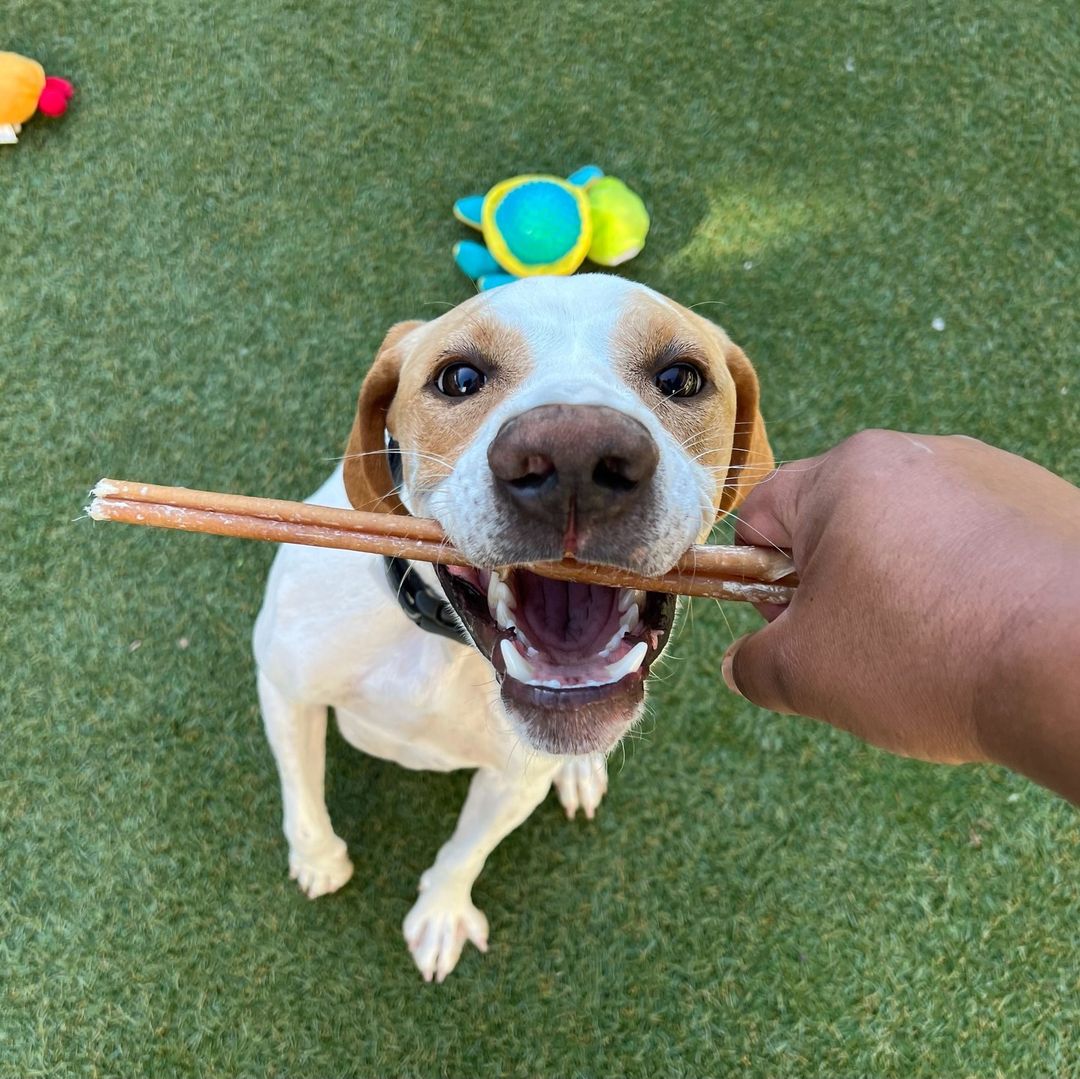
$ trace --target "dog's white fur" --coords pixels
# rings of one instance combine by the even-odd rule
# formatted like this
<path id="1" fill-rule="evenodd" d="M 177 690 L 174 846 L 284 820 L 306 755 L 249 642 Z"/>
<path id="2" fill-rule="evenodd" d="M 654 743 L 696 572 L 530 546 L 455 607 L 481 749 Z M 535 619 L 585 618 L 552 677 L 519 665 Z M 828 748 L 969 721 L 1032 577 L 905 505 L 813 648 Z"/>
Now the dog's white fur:
<path id="1" fill-rule="evenodd" d="M 253 635 L 262 715 L 281 779 L 290 873 L 312 899 L 341 888 L 354 871 L 343 840 L 334 833 L 324 800 L 325 738 L 328 708 L 332 706 L 344 738 L 359 749 L 416 770 L 476 769 L 456 828 L 420 881 L 420 896 L 404 921 L 405 938 L 424 978 L 441 980 L 454 968 L 466 940 L 487 949 L 487 920 L 471 901 L 472 886 L 496 844 L 528 817 L 554 784 L 570 817 L 580 808 L 591 818 L 607 786 L 604 757 L 554 758 L 524 747 L 499 704 L 493 669 L 479 652 L 418 629 L 406 618 L 390 592 L 380 557 L 320 548 L 283 545 L 276 556 Z M 698 460 L 622 377 L 612 353 L 620 323 L 645 308 L 704 323 L 649 289 L 612 277 L 593 275 L 564 279 L 529 279 L 476 297 L 455 311 L 496 320 L 524 340 L 528 356 L 519 383 L 471 434 L 449 473 L 436 483 L 420 483 L 421 453 L 446 461 L 447 446 L 406 447 L 402 501 L 413 514 L 437 517 L 455 545 L 480 564 L 498 563 L 498 524 L 486 448 L 505 420 L 540 404 L 562 402 L 603 404 L 631 415 L 647 428 L 661 450 L 657 481 L 663 493 L 663 512 L 650 539 L 646 573 L 666 570 L 689 544 L 709 533 L 724 481 Z M 340 466 L 309 500 L 322 506 L 349 507 Z M 464 325 L 460 315 L 434 320 L 409 335 L 425 342 Z M 728 431 L 716 434 L 725 460 L 731 449 L 734 403 Z M 427 582 L 439 588 L 431 566 L 416 566 Z"/>
<path id="2" fill-rule="evenodd" d="M 552 404 L 601 405 L 617 409 L 641 422 L 661 450 L 654 486 L 662 502 L 654 525 L 643 538 L 649 560 L 638 567 L 641 573 L 654 574 L 666 570 L 703 532 L 707 534 L 715 519 L 716 477 L 696 462 L 636 392 L 620 377 L 611 346 L 629 297 L 674 310 L 674 306 L 662 295 L 614 276 L 592 275 L 569 280 L 584 287 L 567 290 L 568 279 L 544 278 L 528 280 L 524 288 L 500 288 L 493 292 L 487 306 L 493 316 L 519 330 L 533 359 L 532 369 L 518 391 L 494 408 L 459 458 L 452 474 L 419 505 L 408 507 L 414 515 L 436 517 L 459 548 L 468 552 L 481 564 L 498 563 L 489 553 L 497 547 L 500 522 L 487 455 L 487 447 L 506 421 L 537 406 Z"/>

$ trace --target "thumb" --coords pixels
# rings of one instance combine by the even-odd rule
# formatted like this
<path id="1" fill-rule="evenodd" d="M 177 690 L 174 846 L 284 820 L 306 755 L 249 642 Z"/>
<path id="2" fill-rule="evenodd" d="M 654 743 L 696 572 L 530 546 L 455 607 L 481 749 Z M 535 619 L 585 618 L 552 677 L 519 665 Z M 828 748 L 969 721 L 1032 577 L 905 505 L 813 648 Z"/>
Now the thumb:
<path id="1" fill-rule="evenodd" d="M 790 655 L 790 631 L 787 624 L 789 616 L 787 612 L 762 629 L 737 639 L 727 650 L 722 661 L 722 676 L 729 689 L 760 707 L 782 714 L 797 714 L 802 711 L 796 704 L 797 692 Z"/>

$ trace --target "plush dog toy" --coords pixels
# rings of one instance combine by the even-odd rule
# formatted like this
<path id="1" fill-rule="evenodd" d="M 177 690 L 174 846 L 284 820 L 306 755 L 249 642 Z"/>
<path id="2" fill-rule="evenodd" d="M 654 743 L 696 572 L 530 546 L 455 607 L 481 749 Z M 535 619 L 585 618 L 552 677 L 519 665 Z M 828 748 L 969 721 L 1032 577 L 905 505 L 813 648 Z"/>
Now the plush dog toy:
<path id="1" fill-rule="evenodd" d="M 520 175 L 496 184 L 488 193 L 459 199 L 454 205 L 454 215 L 459 221 L 482 232 L 486 245 L 463 240 L 452 249 L 455 263 L 482 291 L 527 276 L 572 274 L 586 258 L 603 266 L 617 266 L 642 250 L 651 220 L 641 198 L 617 178 L 606 176 L 597 166 L 586 166 L 565 179 L 544 175 Z"/>
<path id="2" fill-rule="evenodd" d="M 9 52 L 0 52 L 0 144 L 15 144 L 22 124 L 31 118 L 37 110 L 50 117 L 58 117 L 64 113 L 73 91 L 72 85 L 64 79 L 46 76 L 44 69 L 34 60 Z"/>

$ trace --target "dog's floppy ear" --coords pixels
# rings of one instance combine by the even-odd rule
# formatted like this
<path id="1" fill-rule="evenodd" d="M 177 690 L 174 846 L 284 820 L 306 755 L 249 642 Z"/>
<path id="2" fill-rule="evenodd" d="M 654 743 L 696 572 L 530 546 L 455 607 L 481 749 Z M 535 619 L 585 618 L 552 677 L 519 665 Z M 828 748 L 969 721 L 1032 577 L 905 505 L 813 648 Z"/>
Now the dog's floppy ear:
<path id="1" fill-rule="evenodd" d="M 767 436 L 764 421 L 759 408 L 759 385 L 755 370 L 743 351 L 731 342 L 725 342 L 724 353 L 727 366 L 735 384 L 736 396 L 735 426 L 731 458 L 719 509 L 721 516 L 735 510 L 744 500 L 752 487 L 776 467 Z"/>
<path id="2" fill-rule="evenodd" d="M 344 460 L 343 478 L 349 501 L 355 509 L 403 514 L 407 512 L 397 496 L 386 450 L 386 429 L 387 415 L 398 387 L 401 359 L 399 346 L 403 338 L 423 323 L 417 320 L 396 323 L 388 332 L 361 387 L 356 413 Z"/>

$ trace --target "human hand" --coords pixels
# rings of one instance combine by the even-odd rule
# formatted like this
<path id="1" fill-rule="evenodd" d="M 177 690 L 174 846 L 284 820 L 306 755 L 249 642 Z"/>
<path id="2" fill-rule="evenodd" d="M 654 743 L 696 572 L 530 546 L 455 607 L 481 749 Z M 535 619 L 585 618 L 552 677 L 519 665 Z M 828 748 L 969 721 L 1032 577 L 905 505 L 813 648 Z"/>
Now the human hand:
<path id="1" fill-rule="evenodd" d="M 789 463 L 757 486 L 741 508 L 736 540 L 790 549 L 801 580 L 789 607 L 762 609 L 770 625 L 734 643 L 723 661 L 728 686 L 764 708 L 820 718 L 892 753 L 949 763 L 993 759 L 1008 764 L 1076 797 L 1080 782 L 1080 491 L 1029 461 L 962 436 L 937 437 L 868 430 L 816 458 Z"/>

